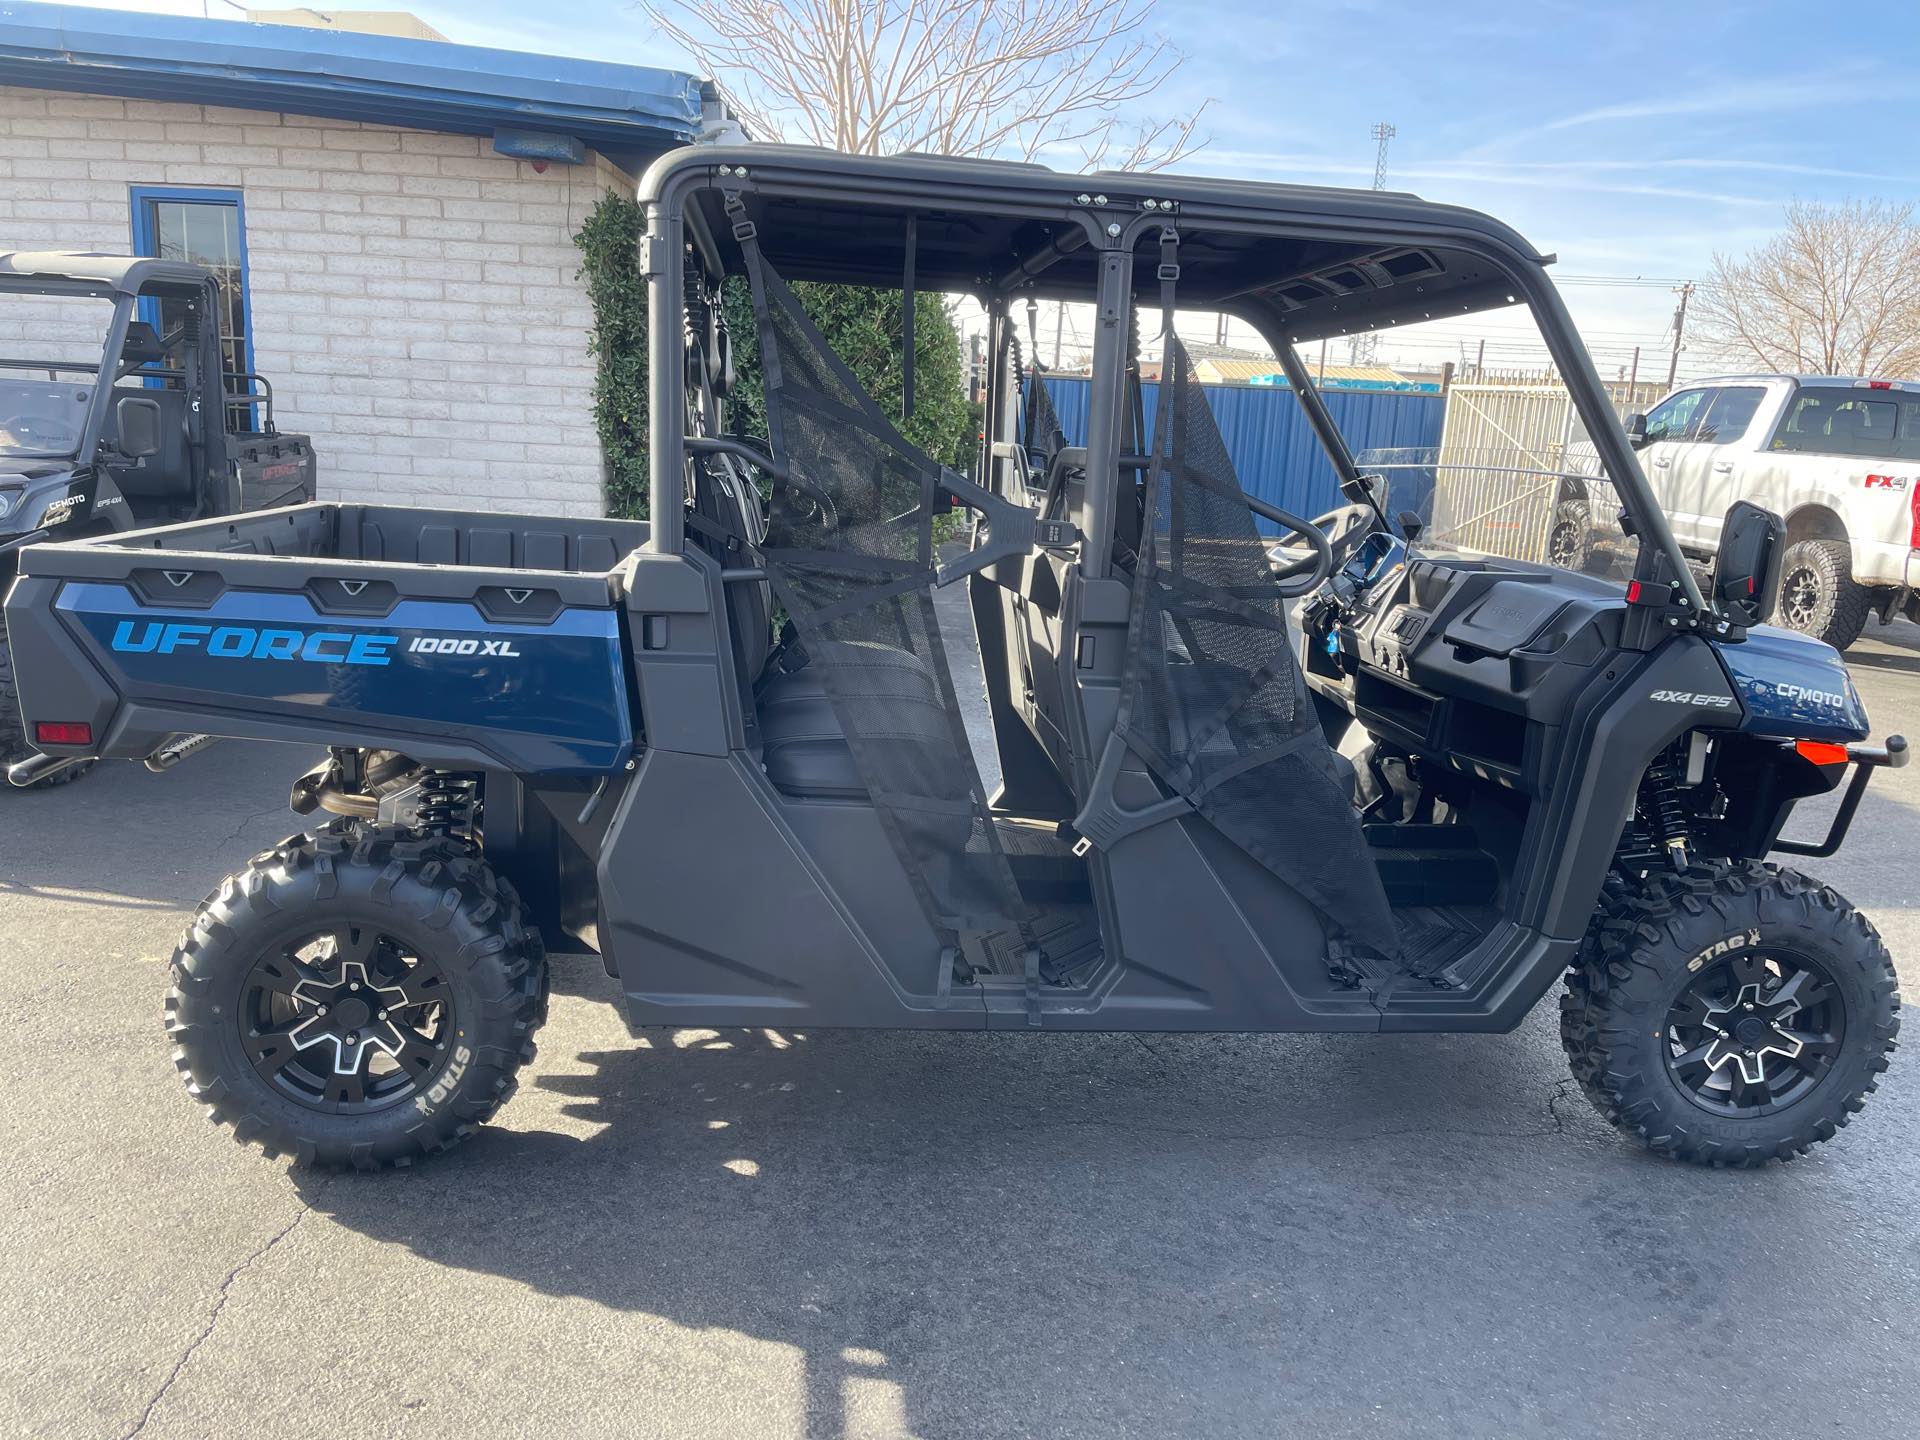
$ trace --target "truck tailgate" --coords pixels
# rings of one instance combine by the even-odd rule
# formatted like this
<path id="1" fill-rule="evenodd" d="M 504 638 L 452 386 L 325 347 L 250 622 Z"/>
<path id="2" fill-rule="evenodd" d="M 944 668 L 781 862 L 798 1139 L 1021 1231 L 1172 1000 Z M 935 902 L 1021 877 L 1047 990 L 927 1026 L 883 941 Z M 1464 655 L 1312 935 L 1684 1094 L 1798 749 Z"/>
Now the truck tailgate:
<path id="1" fill-rule="evenodd" d="M 343 534 L 406 532 L 388 517 L 382 528 L 366 522 L 368 508 L 320 505 L 211 525 L 172 527 L 187 544 L 245 546 L 223 552 L 156 545 L 167 530 L 28 549 L 6 610 L 28 739 L 49 753 L 144 759 L 176 733 L 397 749 L 424 763 L 540 774 L 594 774 L 622 767 L 633 748 L 620 586 L 608 574 L 366 560 L 324 553 Z M 596 523 L 439 516 L 484 531 L 541 524 L 594 528 Z M 43 743 L 41 724 L 88 727 L 85 743 Z M 608 543 L 579 544 L 569 554 L 611 555 Z"/>

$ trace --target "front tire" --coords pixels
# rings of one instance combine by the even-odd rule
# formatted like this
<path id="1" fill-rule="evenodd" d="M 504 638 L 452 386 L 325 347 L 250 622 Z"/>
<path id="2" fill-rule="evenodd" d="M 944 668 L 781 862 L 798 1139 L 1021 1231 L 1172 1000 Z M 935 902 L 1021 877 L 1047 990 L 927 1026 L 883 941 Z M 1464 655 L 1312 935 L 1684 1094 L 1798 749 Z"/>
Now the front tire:
<path id="1" fill-rule="evenodd" d="M 1613 1124 L 1661 1155 L 1706 1165 L 1745 1167 L 1794 1158 L 1837 1133 L 1865 1104 L 1897 1043 L 1900 1001 L 1891 958 L 1872 925 L 1833 890 L 1791 870 L 1757 862 L 1693 866 L 1683 875 L 1611 876 L 1561 1000 L 1561 1033 L 1573 1073 L 1591 1102 Z"/>
<path id="2" fill-rule="evenodd" d="M 203 902 L 174 956 L 165 1020 L 188 1092 L 241 1141 L 314 1167 L 370 1169 L 402 1165 L 449 1148 L 486 1121 L 511 1094 L 518 1069 L 534 1057 L 533 1032 L 546 1013 L 546 969 L 543 945 L 510 885 L 455 841 L 415 839 L 350 821 L 314 835 L 294 837 L 258 857 Z"/>
<path id="3" fill-rule="evenodd" d="M 1853 579 L 1851 548 L 1845 540 L 1807 539 L 1789 546 L 1782 559 L 1781 586 L 1776 612 L 1782 625 L 1825 641 L 1838 650 L 1844 650 L 1860 637 L 1872 610 L 1873 592 Z"/>

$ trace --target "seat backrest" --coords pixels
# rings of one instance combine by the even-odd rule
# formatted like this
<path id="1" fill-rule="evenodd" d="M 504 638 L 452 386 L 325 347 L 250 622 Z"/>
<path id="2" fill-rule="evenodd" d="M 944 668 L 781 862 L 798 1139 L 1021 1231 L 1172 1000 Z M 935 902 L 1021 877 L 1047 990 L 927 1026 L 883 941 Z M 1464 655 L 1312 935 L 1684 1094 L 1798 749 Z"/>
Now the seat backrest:
<path id="1" fill-rule="evenodd" d="M 689 517 L 688 536 L 725 568 L 754 568 L 763 564 L 760 551 L 767 529 L 759 493 L 727 455 L 704 456 L 696 467 L 693 515 Z M 763 671 L 772 645 L 771 623 L 772 605 L 769 582 L 763 580 L 730 584 L 725 587 L 730 635 L 743 693 L 750 692 Z"/>
<path id="2" fill-rule="evenodd" d="M 160 452 L 134 462 L 106 466 L 107 474 L 127 498 L 174 503 L 192 501 L 196 494 L 189 439 L 189 395 L 183 390 L 160 388 L 119 388 L 116 392 L 155 402 L 161 408 Z M 117 440 L 114 417 L 109 412 L 108 440 Z"/>

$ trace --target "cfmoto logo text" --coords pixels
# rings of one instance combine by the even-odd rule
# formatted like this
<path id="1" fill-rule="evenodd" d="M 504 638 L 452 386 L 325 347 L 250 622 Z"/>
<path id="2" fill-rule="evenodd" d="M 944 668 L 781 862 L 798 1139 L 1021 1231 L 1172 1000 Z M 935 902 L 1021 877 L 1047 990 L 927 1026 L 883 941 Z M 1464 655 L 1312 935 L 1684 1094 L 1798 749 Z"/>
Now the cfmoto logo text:
<path id="1" fill-rule="evenodd" d="M 1774 688 L 1776 694 L 1785 699 L 1798 700 L 1831 708 L 1844 708 L 1845 700 L 1843 696 L 1837 693 L 1816 690 L 1790 684 L 1778 684 Z"/>

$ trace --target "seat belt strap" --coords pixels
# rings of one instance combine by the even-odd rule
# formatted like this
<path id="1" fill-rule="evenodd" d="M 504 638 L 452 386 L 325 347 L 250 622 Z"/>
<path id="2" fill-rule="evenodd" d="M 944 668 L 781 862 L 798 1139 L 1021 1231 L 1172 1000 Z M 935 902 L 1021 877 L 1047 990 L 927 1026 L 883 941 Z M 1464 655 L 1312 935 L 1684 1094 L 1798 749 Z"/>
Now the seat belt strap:
<path id="1" fill-rule="evenodd" d="M 1157 275 L 1160 285 L 1163 338 L 1172 336 L 1175 311 L 1175 293 L 1181 270 L 1178 258 L 1179 232 L 1174 225 L 1164 225 L 1160 232 L 1160 259 Z M 1163 355 L 1162 380 L 1166 379 Z"/>

